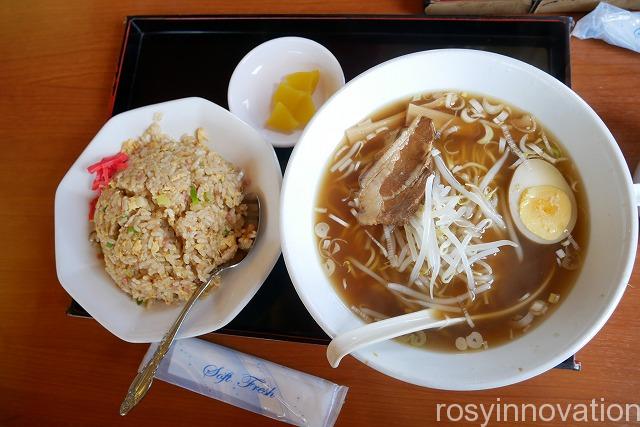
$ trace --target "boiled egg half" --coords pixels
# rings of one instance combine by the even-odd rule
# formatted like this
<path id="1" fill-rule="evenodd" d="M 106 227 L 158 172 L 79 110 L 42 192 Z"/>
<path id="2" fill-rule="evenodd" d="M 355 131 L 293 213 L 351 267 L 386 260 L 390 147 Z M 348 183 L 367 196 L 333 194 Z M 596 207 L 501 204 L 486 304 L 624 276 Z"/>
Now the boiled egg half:
<path id="1" fill-rule="evenodd" d="M 515 225 L 521 233 L 534 242 L 542 244 L 553 244 L 565 239 L 574 228 L 577 217 L 577 206 L 575 196 L 564 177 L 556 167 L 547 161 L 539 159 L 529 159 L 517 167 L 512 177 L 509 187 L 509 209 Z"/>

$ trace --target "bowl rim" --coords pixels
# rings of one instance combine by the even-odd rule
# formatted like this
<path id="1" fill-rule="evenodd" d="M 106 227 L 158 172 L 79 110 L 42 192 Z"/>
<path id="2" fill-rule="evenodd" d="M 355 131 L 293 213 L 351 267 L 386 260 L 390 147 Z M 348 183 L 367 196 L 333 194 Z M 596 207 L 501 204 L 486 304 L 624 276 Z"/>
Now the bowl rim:
<path id="1" fill-rule="evenodd" d="M 461 384 L 449 385 L 439 383 L 435 384 L 401 374 L 373 358 L 365 356 L 361 351 L 350 354 L 361 362 L 384 374 L 415 385 L 445 390 L 466 391 L 490 389 L 514 384 L 534 377 L 554 367 L 574 354 L 588 343 L 602 328 L 620 302 L 633 269 L 638 240 L 638 220 L 633 183 L 620 147 L 606 125 L 593 109 L 578 95 L 563 83 L 547 73 L 530 64 L 501 54 L 471 49 L 453 49 L 437 49 L 418 52 L 400 56 L 377 65 L 365 71 L 350 81 L 325 102 L 307 126 L 300 138 L 299 142 L 304 140 L 316 121 L 323 111 L 331 107 L 333 99 L 351 87 L 353 83 L 362 79 L 381 68 L 419 56 L 456 55 L 465 55 L 467 59 L 475 55 L 493 58 L 540 78 L 567 97 L 579 108 L 585 112 L 602 131 L 612 156 L 612 163 L 616 165 L 626 183 L 624 194 L 628 202 L 629 209 L 627 213 L 631 219 L 630 237 L 625 252 L 628 256 L 623 270 L 618 273 L 619 281 L 612 293 L 603 305 L 603 309 L 593 323 L 565 350 L 550 357 L 543 363 L 521 372 L 490 381 L 468 385 Z M 288 248 L 287 239 L 285 200 L 290 184 L 290 169 L 288 166 L 283 179 L 280 202 L 281 208 L 280 227 L 281 245 L 284 261 L 297 293 L 310 314 L 318 324 L 332 339 L 336 334 L 313 307 L 305 292 L 305 286 L 298 274 L 295 258 Z M 294 164 L 305 144 L 297 144 L 294 148 L 289 161 L 289 165 Z"/>
<path id="2" fill-rule="evenodd" d="M 243 128 L 256 135 L 255 140 L 267 147 L 271 154 L 268 158 L 261 158 L 261 162 L 269 165 L 265 167 L 276 172 L 277 182 L 276 195 L 280 191 L 282 182 L 282 172 L 274 149 L 254 129 L 222 107 L 211 101 L 201 97 L 185 97 L 138 107 L 122 112 L 111 117 L 105 122 L 78 155 L 60 181 L 56 188 L 54 200 L 54 252 L 57 278 L 59 283 L 69 296 L 78 302 L 81 306 L 85 298 L 77 295 L 73 286 L 67 282 L 68 273 L 62 274 L 62 251 L 59 247 L 60 242 L 63 237 L 59 235 L 60 231 L 58 224 L 58 205 L 59 195 L 66 191 L 70 191 L 66 188 L 70 175 L 79 167 L 79 163 L 84 154 L 101 135 L 109 132 L 108 127 L 112 126 L 124 117 L 146 111 L 150 112 L 168 106 L 190 104 L 201 105 L 205 108 L 215 108 L 226 116 L 230 116 L 236 126 Z M 265 263 L 266 273 L 262 279 L 247 293 L 242 302 L 229 311 L 224 322 L 216 325 L 213 329 L 209 326 L 193 326 L 179 334 L 179 338 L 197 336 L 212 332 L 224 326 L 234 319 L 259 290 L 275 265 L 281 253 L 280 244 L 267 265 Z M 135 343 L 146 343 L 160 341 L 161 336 L 156 339 L 149 338 L 150 332 L 138 333 L 133 329 L 124 331 L 115 327 L 112 320 L 108 316 L 89 312 L 92 318 L 108 331 L 117 337 L 125 341 Z M 166 111 L 157 111 L 165 118 L 170 113 Z M 270 208 L 277 211 L 279 216 L 279 203 Z M 267 245 L 262 249 L 266 251 L 272 251 L 271 246 Z M 275 239 L 279 240 L 279 228 L 277 226 Z M 179 307 L 185 304 L 181 301 Z M 115 287 L 115 283 L 110 283 Z M 121 292 L 119 288 L 115 290 Z"/>
<path id="3" fill-rule="evenodd" d="M 243 56 L 236 66 L 229 80 L 227 92 L 227 102 L 230 112 L 240 119 L 244 121 L 238 114 L 235 90 L 243 81 L 241 76 L 241 72 L 257 53 L 265 49 L 272 48 L 273 45 L 279 45 L 283 43 L 292 43 L 307 44 L 318 50 L 336 66 L 337 73 L 333 76 L 337 78 L 338 86 L 337 93 L 345 84 L 345 80 L 344 71 L 339 61 L 331 51 L 319 42 L 305 37 L 295 36 L 284 36 L 270 39 L 256 46 Z M 269 144 L 277 148 L 287 148 L 294 147 L 301 138 L 304 132 L 304 128 L 298 138 L 293 138 L 294 132 L 291 138 L 285 141 L 276 141 L 264 137 L 262 131 L 265 129 L 258 129 L 245 121 L 248 125 L 261 135 L 262 138 Z M 323 105 L 332 97 L 330 96 L 323 104 Z"/>

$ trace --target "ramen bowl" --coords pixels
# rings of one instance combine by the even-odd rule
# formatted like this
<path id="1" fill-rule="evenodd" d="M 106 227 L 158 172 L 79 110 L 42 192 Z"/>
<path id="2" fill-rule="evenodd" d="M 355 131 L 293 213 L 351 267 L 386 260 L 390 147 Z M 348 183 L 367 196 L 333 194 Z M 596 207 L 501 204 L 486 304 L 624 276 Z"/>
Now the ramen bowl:
<path id="1" fill-rule="evenodd" d="M 527 334 L 501 345 L 483 351 L 451 353 L 430 350 L 426 347 L 413 347 L 394 341 L 382 342 L 355 352 L 353 356 L 374 369 L 403 381 L 426 387 L 453 390 L 474 390 L 498 387 L 522 381 L 549 370 L 576 352 L 590 341 L 609 318 L 621 298 L 632 270 L 636 250 L 638 223 L 634 190 L 629 171 L 617 143 L 603 122 L 583 100 L 564 84 L 537 68 L 505 56 L 480 51 L 452 49 L 421 52 L 397 58 L 370 69 L 350 82 L 327 101 L 306 128 L 294 150 L 285 175 L 281 198 L 281 236 L 284 259 L 298 294 L 310 313 L 327 334 L 332 337 L 363 325 L 363 321 L 351 311 L 338 294 L 321 266 L 314 229 L 314 210 L 321 180 L 326 166 L 347 129 L 380 108 L 416 94 L 447 90 L 455 90 L 483 94 L 530 112 L 558 139 L 573 160 L 584 182 L 589 222 L 589 244 L 576 282 L 557 309 Z"/>

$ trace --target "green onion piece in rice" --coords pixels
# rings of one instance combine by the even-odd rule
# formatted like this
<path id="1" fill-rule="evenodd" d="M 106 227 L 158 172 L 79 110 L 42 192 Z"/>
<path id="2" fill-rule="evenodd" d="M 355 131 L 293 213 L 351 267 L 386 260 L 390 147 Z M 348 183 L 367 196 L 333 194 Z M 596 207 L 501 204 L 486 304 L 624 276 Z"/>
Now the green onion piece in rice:
<path id="1" fill-rule="evenodd" d="M 190 195 L 192 204 L 196 204 L 200 202 L 200 200 L 197 196 L 197 191 L 195 187 L 195 186 L 192 185 L 190 188 Z"/>
<path id="2" fill-rule="evenodd" d="M 110 242 L 107 242 L 106 245 L 108 248 L 113 248 L 114 244 Z"/>
<path id="3" fill-rule="evenodd" d="M 168 206 L 170 205 L 170 201 L 168 196 L 163 194 L 161 194 L 156 197 L 156 203 L 160 206 Z"/>

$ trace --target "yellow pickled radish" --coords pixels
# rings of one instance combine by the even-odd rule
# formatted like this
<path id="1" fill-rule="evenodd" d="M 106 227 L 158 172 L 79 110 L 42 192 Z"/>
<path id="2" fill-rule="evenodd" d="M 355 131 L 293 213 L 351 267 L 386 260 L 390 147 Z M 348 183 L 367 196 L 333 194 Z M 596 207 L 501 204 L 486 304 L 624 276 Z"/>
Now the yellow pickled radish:
<path id="1" fill-rule="evenodd" d="M 298 128 L 304 127 L 315 113 L 316 109 L 311 95 L 312 95 L 316 88 L 319 80 L 319 70 L 304 72 L 296 72 L 285 76 L 274 92 L 272 99 L 273 109 L 271 115 L 267 121 L 266 126 L 277 131 L 288 133 Z"/>
<path id="2" fill-rule="evenodd" d="M 305 95 L 297 106 L 292 112 L 295 119 L 303 125 L 306 125 L 315 113 L 316 109 L 310 94 L 305 94 Z"/>
<path id="3" fill-rule="evenodd" d="M 312 70 L 314 71 L 302 72 L 296 72 L 285 76 L 284 81 L 294 88 L 305 92 L 309 94 L 313 94 L 318 83 L 319 79 L 319 70 Z"/>
<path id="4" fill-rule="evenodd" d="M 302 100 L 306 94 L 306 92 L 298 90 L 284 82 L 279 85 L 274 93 L 273 98 L 273 106 L 278 105 L 276 104 L 281 103 L 290 111 L 295 110 Z"/>
<path id="5" fill-rule="evenodd" d="M 276 102 L 273 110 L 271 115 L 267 121 L 266 125 L 274 130 L 288 133 L 296 129 L 300 124 L 293 116 L 287 107 L 281 102 Z"/>

